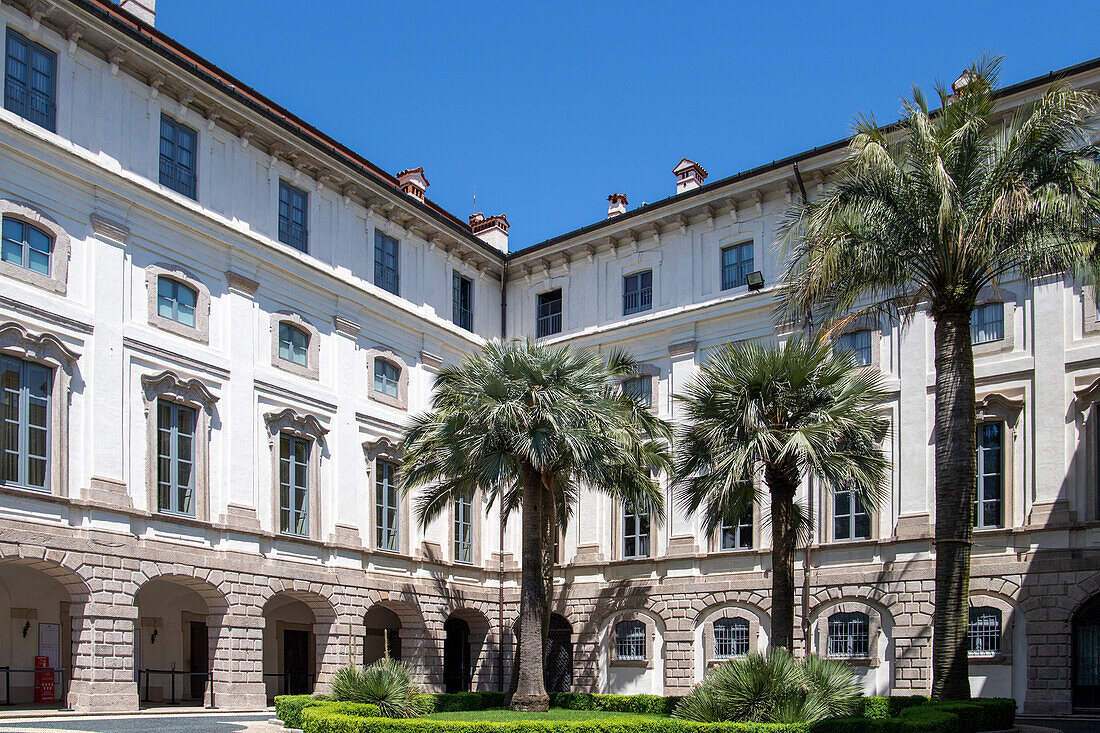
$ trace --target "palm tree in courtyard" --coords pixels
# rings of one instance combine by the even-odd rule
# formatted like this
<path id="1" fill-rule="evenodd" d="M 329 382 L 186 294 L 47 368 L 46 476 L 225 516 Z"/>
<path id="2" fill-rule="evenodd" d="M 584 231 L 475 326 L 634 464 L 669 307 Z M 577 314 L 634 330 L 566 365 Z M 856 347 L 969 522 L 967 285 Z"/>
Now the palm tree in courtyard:
<path id="1" fill-rule="evenodd" d="M 888 424 L 877 408 L 887 395 L 879 374 L 857 367 L 850 351 L 834 355 L 827 341 L 794 337 L 784 343 L 727 345 L 705 364 L 678 397 L 683 406 L 684 425 L 677 431 L 675 472 L 678 504 L 689 513 L 700 512 L 708 535 L 726 523 L 751 512 L 754 502 L 760 500 L 755 479 L 760 472 L 769 497 L 772 540 L 771 646 L 792 650 L 794 630 L 794 555 L 802 514 L 794 498 L 804 476 L 812 475 L 829 487 L 850 490 L 868 509 L 878 506 L 886 485 L 888 464 L 877 444 L 884 437 Z"/>
<path id="2" fill-rule="evenodd" d="M 671 438 L 670 428 L 639 401 L 618 388 L 621 381 L 635 373 L 635 361 L 622 353 L 613 353 L 606 359 L 589 351 L 539 345 L 530 341 L 493 341 L 457 366 L 443 368 L 436 378 L 431 411 L 417 417 L 406 432 L 401 484 L 404 492 L 427 486 L 416 502 L 418 519 L 425 527 L 456 498 L 467 497 L 480 487 L 507 514 L 520 510 L 522 530 L 520 614 L 518 624 L 518 670 L 510 706 L 518 710 L 547 710 L 548 702 L 543 675 L 543 656 L 549 616 L 547 584 L 554 531 L 570 519 L 581 486 L 610 495 L 660 520 L 664 510 L 662 495 L 650 472 L 672 467 L 666 446 Z"/>
<path id="3" fill-rule="evenodd" d="M 785 318 L 812 314 L 827 321 L 874 309 L 906 322 L 918 307 L 927 309 L 935 325 L 935 534 L 936 580 L 933 643 L 933 698 L 968 699 L 967 610 L 976 469 L 975 387 L 970 316 L 983 289 L 1009 279 L 1070 270 L 1091 272 L 1095 263 L 1096 223 L 1100 208 L 1097 150 L 1089 141 L 1085 124 L 1098 110 L 1096 95 L 1055 82 L 1038 101 L 1017 110 L 1008 122 L 997 109 L 995 87 L 999 58 L 975 63 L 960 80 L 957 94 L 941 85 L 937 90 L 942 109 L 930 113 L 926 97 L 916 89 L 895 129 L 878 128 L 873 120 L 861 118 L 834 188 L 819 199 L 792 207 L 782 240 L 791 255 L 786 273 Z"/>

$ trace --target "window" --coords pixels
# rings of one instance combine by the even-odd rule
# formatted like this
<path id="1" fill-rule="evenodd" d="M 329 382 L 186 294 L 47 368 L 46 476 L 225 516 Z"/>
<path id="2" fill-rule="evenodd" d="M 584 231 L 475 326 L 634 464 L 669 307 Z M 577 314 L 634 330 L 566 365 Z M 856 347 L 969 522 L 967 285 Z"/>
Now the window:
<path id="1" fill-rule="evenodd" d="M 746 549 L 752 548 L 753 532 L 753 525 L 752 510 L 746 511 L 737 521 L 729 520 L 723 521 L 719 528 L 720 536 L 720 550 L 726 550 Z"/>
<path id="2" fill-rule="evenodd" d="M 308 366 L 308 355 L 310 336 L 306 331 L 286 322 L 279 322 L 279 357 L 284 360 L 303 367 Z"/>
<path id="3" fill-rule="evenodd" d="M 981 344 L 1004 339 L 1004 304 L 1000 302 L 991 302 L 975 307 L 971 314 L 971 336 L 972 344 Z"/>
<path id="4" fill-rule="evenodd" d="M 621 660 L 646 660 L 646 627 L 642 621 L 633 620 L 619 622 L 615 627 L 616 647 L 616 657 Z"/>
<path id="5" fill-rule="evenodd" d="M 649 310 L 652 306 L 652 270 L 646 270 L 641 272 L 625 276 L 623 283 L 623 316 Z"/>
<path id="6" fill-rule="evenodd" d="M 194 493 L 195 483 L 194 476 L 195 472 L 194 439 L 196 420 L 196 410 L 167 400 L 158 400 L 157 405 L 157 506 L 159 512 L 195 516 Z"/>
<path id="7" fill-rule="evenodd" d="M 969 611 L 968 626 L 968 652 L 970 656 L 991 656 L 1001 653 L 1001 639 L 1002 615 L 1000 610 L 992 607 L 970 607 Z"/>
<path id="8" fill-rule="evenodd" d="M 713 626 L 714 634 L 714 657 L 719 658 L 726 658 L 746 656 L 749 652 L 749 621 L 743 618 L 724 618 L 715 621 Z"/>
<path id="9" fill-rule="evenodd" d="M 49 424 L 52 370 L 42 365 L 8 356 L 0 356 L 0 480 L 0 484 L 42 489 L 48 489 L 50 437 Z"/>
<path id="10" fill-rule="evenodd" d="M 452 318 L 454 323 L 460 327 L 469 331 L 473 331 L 473 283 L 471 279 L 463 276 L 457 272 L 453 272 L 453 309 Z"/>
<path id="11" fill-rule="evenodd" d="M 562 332 L 562 293 L 561 288 L 537 295 L 537 318 L 536 337 L 542 337 Z"/>
<path id="12" fill-rule="evenodd" d="M 399 295 L 399 265 L 398 240 L 375 230 L 375 285 L 395 295 Z"/>
<path id="13" fill-rule="evenodd" d="M 159 173 L 160 183 L 189 198 L 196 199 L 196 172 L 197 134 L 195 130 L 162 114 L 161 120 Z"/>
<path id="14" fill-rule="evenodd" d="M 1004 473 L 1003 460 L 1003 447 L 1004 423 L 1000 422 L 978 424 L 977 447 L 978 474 L 974 510 L 974 527 L 979 529 L 998 527 L 1002 526 L 1002 506 Z"/>
<path id="15" fill-rule="evenodd" d="M 454 503 L 454 557 L 456 562 L 473 563 L 473 504 L 472 495 L 457 497 Z"/>
<path id="16" fill-rule="evenodd" d="M 870 518 L 862 501 L 856 493 L 848 488 L 833 490 L 833 513 L 834 540 L 870 539 L 871 534 L 871 525 Z"/>
<path id="17" fill-rule="evenodd" d="M 157 312 L 160 317 L 169 319 L 189 327 L 195 327 L 196 323 L 195 312 L 198 294 L 194 289 L 174 279 L 163 276 L 157 276 Z"/>
<path id="18" fill-rule="evenodd" d="M 840 353 L 848 349 L 853 352 L 856 363 L 861 366 L 868 366 L 872 364 L 872 339 L 870 330 L 861 330 L 843 334 L 837 338 L 834 344 L 834 353 Z"/>
<path id="19" fill-rule="evenodd" d="M 628 506 L 623 509 L 623 558 L 640 558 L 649 556 L 650 528 L 649 516 L 647 512 L 638 512 Z"/>
<path id="20" fill-rule="evenodd" d="M 309 467 L 310 441 L 284 433 L 280 433 L 279 478 L 280 506 L 279 512 L 281 533 L 307 537 L 309 533 L 308 516 Z"/>
<path id="21" fill-rule="evenodd" d="M 754 270 L 753 249 L 753 242 L 746 243 L 722 248 L 721 253 L 721 263 L 722 291 L 746 285 L 748 274 Z"/>
<path id="22" fill-rule="evenodd" d="M 4 261 L 47 277 L 50 277 L 50 263 L 53 246 L 53 238 L 41 229 L 15 218 L 3 216 L 2 225 L 2 244 L 0 244 L 0 258 Z"/>
<path id="23" fill-rule="evenodd" d="M 376 463 L 376 544 L 378 549 L 395 552 L 399 551 L 399 499 L 396 478 L 398 467 L 395 463 L 379 459 Z"/>
<path id="24" fill-rule="evenodd" d="M 6 109 L 52 132 L 56 129 L 56 111 L 55 98 L 57 55 L 42 45 L 31 41 L 8 28 L 6 47 L 6 68 L 4 98 L 4 105 Z"/>
<path id="25" fill-rule="evenodd" d="M 640 403 L 647 408 L 651 408 L 653 404 L 653 392 L 652 387 L 653 377 L 649 375 L 643 375 L 625 380 L 622 384 L 622 391 L 623 395 Z"/>
<path id="26" fill-rule="evenodd" d="M 866 614 L 859 612 L 850 612 L 846 613 L 836 613 L 828 618 L 828 656 L 832 658 L 865 658 L 869 656 L 869 620 Z"/>
<path id="27" fill-rule="evenodd" d="M 279 190 L 279 218 L 278 223 L 279 229 L 278 236 L 280 241 L 302 252 L 308 252 L 308 194 L 280 179 Z"/>
<path id="28" fill-rule="evenodd" d="M 375 358 L 374 362 L 375 368 L 374 387 L 375 391 L 390 397 L 397 398 L 399 393 L 400 368 L 391 362 L 381 358 Z"/>

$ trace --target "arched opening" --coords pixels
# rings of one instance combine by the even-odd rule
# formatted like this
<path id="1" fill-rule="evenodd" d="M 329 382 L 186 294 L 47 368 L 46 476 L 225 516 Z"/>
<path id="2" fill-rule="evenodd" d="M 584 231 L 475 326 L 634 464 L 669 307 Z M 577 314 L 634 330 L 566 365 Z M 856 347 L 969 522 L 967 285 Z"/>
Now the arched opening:
<path id="1" fill-rule="evenodd" d="M 392 610 L 376 603 L 364 616 L 364 625 L 365 633 L 363 649 L 363 664 L 368 665 L 384 657 L 388 657 L 397 660 L 402 660 L 402 627 L 401 618 Z"/>
<path id="2" fill-rule="evenodd" d="M 317 683 L 317 677 L 328 639 L 330 620 L 318 619 L 318 608 L 323 613 L 328 610 L 323 599 L 282 592 L 269 599 L 264 608 L 263 658 L 264 680 L 268 700 L 272 701 L 277 694 L 313 694 Z"/>
<path id="3" fill-rule="evenodd" d="M 145 583 L 138 591 L 135 598 L 138 614 L 134 650 L 139 699 L 145 704 L 168 703 L 212 704 L 212 666 L 225 607 L 224 599 L 217 590 L 196 579 L 172 576 L 155 578 Z"/>
<path id="4" fill-rule="evenodd" d="M 573 657 L 572 626 L 567 619 L 556 613 L 551 615 L 547 640 L 544 670 L 544 681 L 547 692 L 571 692 L 573 681 Z"/>
<path id="5" fill-rule="evenodd" d="M 445 637 L 444 642 L 444 680 L 445 692 L 449 693 L 470 691 L 472 679 L 472 666 L 470 636 L 470 626 L 464 619 L 452 616 L 444 624 Z"/>
<path id="6" fill-rule="evenodd" d="M 1074 712 L 1100 709 L 1100 596 L 1096 596 L 1081 607 L 1073 617 L 1072 646 L 1073 664 L 1072 697 Z"/>

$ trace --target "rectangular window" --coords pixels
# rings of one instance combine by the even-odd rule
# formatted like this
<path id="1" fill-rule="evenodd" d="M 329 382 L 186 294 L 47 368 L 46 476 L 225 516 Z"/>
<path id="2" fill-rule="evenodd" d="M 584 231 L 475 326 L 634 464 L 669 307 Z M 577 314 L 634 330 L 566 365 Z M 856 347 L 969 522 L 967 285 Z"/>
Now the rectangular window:
<path id="1" fill-rule="evenodd" d="M 189 198 L 196 199 L 196 180 L 197 134 L 195 130 L 162 114 L 161 119 L 159 177 L 160 183 Z"/>
<path id="2" fill-rule="evenodd" d="M 615 628 L 616 634 L 616 657 L 621 660 L 646 660 L 646 631 L 645 624 L 641 621 L 624 621 L 617 624 Z"/>
<path id="3" fill-rule="evenodd" d="M 752 548 L 753 528 L 752 511 L 745 512 L 737 521 L 729 520 L 723 521 L 719 529 L 720 535 L 720 550 L 726 550 L 747 549 Z"/>
<path id="4" fill-rule="evenodd" d="M 398 465 L 392 462 L 376 459 L 376 541 L 378 549 L 394 552 L 399 551 L 399 498 L 396 480 Z"/>
<path id="5" fill-rule="evenodd" d="M 280 179 L 279 188 L 279 210 L 278 223 L 279 229 L 278 236 L 280 241 L 304 253 L 308 252 L 308 193 Z"/>
<path id="6" fill-rule="evenodd" d="M 473 503 L 472 496 L 458 497 L 454 503 L 454 556 L 457 563 L 473 563 Z"/>
<path id="7" fill-rule="evenodd" d="M 747 655 L 749 651 L 749 623 L 747 619 L 741 618 L 723 618 L 715 621 L 713 626 L 714 636 L 714 658 L 726 658 L 741 657 Z"/>
<path id="8" fill-rule="evenodd" d="M 869 656 L 869 621 L 866 614 L 858 612 L 832 614 L 828 620 L 828 656 L 834 658 L 865 658 Z"/>
<path id="9" fill-rule="evenodd" d="M 39 489 L 49 489 L 49 454 L 50 440 L 49 417 L 51 405 L 52 370 L 42 365 L 7 356 L 0 356 L 0 484 Z"/>
<path id="10" fill-rule="evenodd" d="M 279 471 L 280 507 L 280 533 L 306 537 L 309 533 L 308 509 L 310 441 L 281 432 L 280 437 Z"/>
<path id="11" fill-rule="evenodd" d="M 0 245 L 0 258 L 4 261 L 40 274 L 49 277 L 53 238 L 42 230 L 28 223 L 12 217 L 4 217 L 2 221 L 2 235 Z"/>
<path id="12" fill-rule="evenodd" d="M 400 371 L 399 367 L 384 359 L 376 358 L 374 363 L 375 367 L 374 389 L 378 392 L 393 398 L 398 398 L 399 392 Z"/>
<path id="13" fill-rule="evenodd" d="M 636 512 L 632 507 L 626 506 L 623 511 L 623 558 L 640 558 L 649 556 L 650 532 L 650 520 L 647 512 Z"/>
<path id="14" fill-rule="evenodd" d="M 562 332 L 562 293 L 561 288 L 537 295 L 537 313 L 536 336 L 542 337 Z"/>
<path id="15" fill-rule="evenodd" d="M 375 285 L 395 295 L 399 295 L 399 263 L 398 240 L 375 230 Z"/>
<path id="16" fill-rule="evenodd" d="M 1004 304 L 1000 302 L 992 302 L 975 307 L 971 314 L 971 334 L 972 344 L 979 344 L 1002 340 L 1004 336 Z"/>
<path id="17" fill-rule="evenodd" d="M 974 508 L 974 527 L 979 529 L 1001 527 L 1003 522 L 1002 514 L 1004 474 L 1003 453 L 1003 444 L 1004 424 L 1000 422 L 978 424 L 977 451 L 978 476 Z"/>
<path id="18" fill-rule="evenodd" d="M 721 265 L 722 291 L 746 285 L 748 273 L 754 271 L 753 242 L 725 247 L 721 249 Z"/>
<path id="19" fill-rule="evenodd" d="M 1000 610 L 992 607 L 970 607 L 968 614 L 968 652 L 970 656 L 992 656 L 1000 653 L 1001 645 L 1001 626 L 1002 618 Z"/>
<path id="20" fill-rule="evenodd" d="M 473 331 L 473 283 L 471 279 L 463 276 L 455 271 L 452 278 L 453 292 L 453 308 L 452 318 L 454 323 L 460 327 L 469 331 Z"/>
<path id="21" fill-rule="evenodd" d="M 309 334 L 303 330 L 282 321 L 279 325 L 279 358 L 303 366 L 308 366 Z"/>
<path id="22" fill-rule="evenodd" d="M 853 352 L 856 363 L 861 366 L 869 366 L 872 362 L 872 342 L 870 330 L 860 330 L 854 332 L 846 333 L 838 337 L 834 344 L 834 353 L 842 353 L 845 349 Z"/>
<path id="23" fill-rule="evenodd" d="M 9 28 L 7 32 L 4 101 L 6 109 L 52 132 L 56 131 L 56 79 L 57 55 L 45 47 L 26 38 Z"/>
<path id="24" fill-rule="evenodd" d="M 196 410 L 164 399 L 157 402 L 157 462 L 158 484 L 158 512 L 195 516 L 194 493 L 194 441 Z"/>
<path id="25" fill-rule="evenodd" d="M 653 404 L 653 391 L 652 389 L 653 377 L 649 375 L 642 375 L 642 376 L 631 378 L 624 381 L 622 385 L 622 389 L 623 395 L 639 402 L 647 408 L 651 408 Z"/>
<path id="26" fill-rule="evenodd" d="M 834 513 L 833 517 L 834 525 L 834 540 L 870 539 L 871 529 L 870 517 L 860 497 L 854 492 L 848 489 L 838 489 L 833 492 Z"/>
<path id="27" fill-rule="evenodd" d="M 625 276 L 623 282 L 623 316 L 639 312 L 650 310 L 652 306 L 652 270 L 647 270 Z"/>
<path id="28" fill-rule="evenodd" d="M 157 301 L 158 315 L 189 327 L 195 327 L 195 310 L 197 298 L 197 292 L 192 288 L 169 277 L 158 276 L 157 281 L 158 296 Z"/>

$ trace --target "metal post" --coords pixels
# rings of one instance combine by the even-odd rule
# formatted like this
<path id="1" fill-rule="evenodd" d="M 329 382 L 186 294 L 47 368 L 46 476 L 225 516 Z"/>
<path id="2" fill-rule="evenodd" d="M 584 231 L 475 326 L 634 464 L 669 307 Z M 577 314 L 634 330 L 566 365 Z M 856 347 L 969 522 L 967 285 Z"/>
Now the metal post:
<path id="1" fill-rule="evenodd" d="M 169 704 L 174 705 L 176 704 L 175 697 L 175 681 L 176 677 L 175 672 L 175 662 L 173 661 L 171 665 L 170 673 L 169 674 L 171 682 L 171 695 Z"/>

